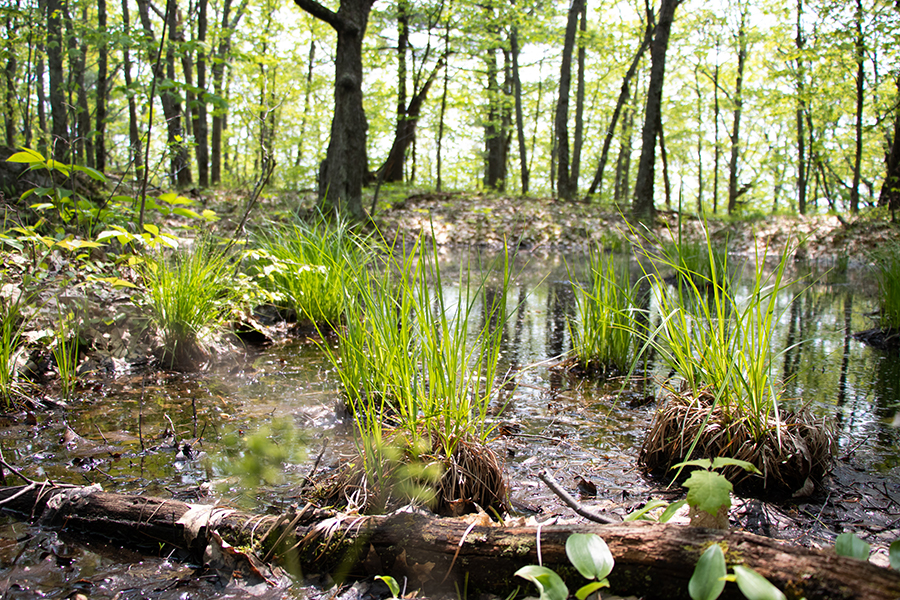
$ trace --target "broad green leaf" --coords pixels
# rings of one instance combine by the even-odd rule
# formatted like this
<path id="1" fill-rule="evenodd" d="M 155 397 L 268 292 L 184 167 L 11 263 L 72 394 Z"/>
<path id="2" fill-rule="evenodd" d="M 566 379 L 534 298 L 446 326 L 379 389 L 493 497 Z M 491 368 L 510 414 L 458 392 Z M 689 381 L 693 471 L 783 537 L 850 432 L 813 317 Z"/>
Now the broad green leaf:
<path id="1" fill-rule="evenodd" d="M 90 280 L 103 282 L 108 284 L 114 287 L 120 287 L 137 288 L 137 286 L 131 282 L 120 278 L 112 276 L 108 277 L 99 277 L 89 276 L 88 279 Z"/>
<path id="2" fill-rule="evenodd" d="M 602 538 L 595 534 L 573 534 L 568 537 L 566 544 L 566 553 L 569 559 L 582 576 L 588 579 L 596 579 L 600 580 L 608 576 L 614 566 L 614 560 L 608 546 Z"/>
<path id="3" fill-rule="evenodd" d="M 40 211 L 44 210 L 53 209 L 54 205 L 51 203 L 38 203 L 30 205 L 30 208 L 36 211 Z"/>
<path id="4" fill-rule="evenodd" d="M 194 211 L 190 209 L 182 207 L 178 207 L 173 210 L 173 213 L 184 217 L 200 219 L 201 215 Z"/>
<path id="5" fill-rule="evenodd" d="M 44 163 L 45 161 L 44 157 L 38 152 L 24 147 L 20 152 L 15 153 L 8 158 L 7 162 L 32 164 L 33 163 Z"/>
<path id="6" fill-rule="evenodd" d="M 108 181 L 105 175 L 99 171 L 93 168 L 85 166 L 77 165 L 74 168 L 77 170 L 85 173 L 93 179 L 103 182 Z"/>
<path id="7" fill-rule="evenodd" d="M 696 459 L 675 464 L 669 469 L 678 469 L 683 467 L 692 466 L 703 468 L 708 470 L 712 469 L 712 465 L 713 463 L 711 459 L 704 458 L 702 459 Z"/>
<path id="8" fill-rule="evenodd" d="M 98 242 L 86 240 L 70 238 L 68 238 L 57 241 L 56 245 L 67 250 L 71 250 L 83 248 L 92 248 L 105 246 L 103 244 Z"/>
<path id="9" fill-rule="evenodd" d="M 204 209 L 201 214 L 202 218 L 207 221 L 216 221 L 219 219 L 215 212 L 215 211 L 208 209 Z"/>
<path id="10" fill-rule="evenodd" d="M 786 600 L 785 595 L 765 578 L 752 569 L 741 565 L 737 565 L 733 568 L 735 576 L 735 580 L 740 590 L 748 600 Z"/>
<path id="11" fill-rule="evenodd" d="M 715 600 L 720 596 L 725 586 L 725 578 L 727 571 L 724 555 L 721 548 L 718 544 L 713 544 L 703 553 L 699 559 L 689 583 L 688 590 L 692 600 Z"/>
<path id="12" fill-rule="evenodd" d="M 661 523 L 667 523 L 675 514 L 679 509 L 687 503 L 687 499 L 683 499 L 670 504 L 660 516 L 658 521 Z"/>
<path id="13" fill-rule="evenodd" d="M 375 579 L 383 581 L 387 585 L 391 592 L 393 598 L 397 598 L 400 592 L 400 588 L 398 583 L 393 577 L 389 576 L 376 576 Z"/>
<path id="14" fill-rule="evenodd" d="M 641 508 L 630 513 L 624 518 L 624 522 L 633 521 L 646 518 L 645 515 L 649 512 L 655 509 L 663 506 L 667 506 L 667 502 L 657 499 L 652 499 Z"/>
<path id="15" fill-rule="evenodd" d="M 159 235 L 159 229 L 156 225 L 152 224 L 144 224 L 143 227 L 145 231 L 155 236 Z"/>
<path id="16" fill-rule="evenodd" d="M 106 239 L 111 237 L 115 237 L 121 241 L 121 236 L 126 235 L 130 235 L 127 231 L 122 228 L 117 226 L 113 226 L 113 229 L 101 231 L 96 237 L 97 241 L 102 241 Z"/>
<path id="17" fill-rule="evenodd" d="M 607 579 L 604 578 L 603 580 L 589 583 L 579 589 L 575 595 L 578 600 L 583 600 L 597 590 L 605 587 L 609 587 L 609 583 Z"/>
<path id="18" fill-rule="evenodd" d="M 538 587 L 540 594 L 540 600 L 565 600 L 568 596 L 568 589 L 562 579 L 552 570 L 545 567 L 534 565 L 530 565 L 521 568 L 515 572 L 515 575 L 530 581 Z"/>
<path id="19" fill-rule="evenodd" d="M 838 535 L 835 544 L 835 550 L 838 555 L 853 558 L 860 560 L 868 560 L 870 549 L 870 545 L 851 533 L 846 532 Z"/>
<path id="20" fill-rule="evenodd" d="M 730 493 L 733 487 L 731 483 L 721 474 L 709 471 L 697 470 L 684 482 L 684 486 L 688 488 L 687 499 L 688 504 L 715 516 L 721 506 L 730 506 Z"/>
<path id="21" fill-rule="evenodd" d="M 192 204 L 195 202 L 187 197 L 178 195 L 174 193 L 167 193 L 160 196 L 159 195 L 159 199 L 169 204 L 177 205 Z"/>
<path id="22" fill-rule="evenodd" d="M 889 558 L 890 566 L 895 570 L 900 571 L 900 540 L 896 540 L 891 543 L 889 550 Z"/>

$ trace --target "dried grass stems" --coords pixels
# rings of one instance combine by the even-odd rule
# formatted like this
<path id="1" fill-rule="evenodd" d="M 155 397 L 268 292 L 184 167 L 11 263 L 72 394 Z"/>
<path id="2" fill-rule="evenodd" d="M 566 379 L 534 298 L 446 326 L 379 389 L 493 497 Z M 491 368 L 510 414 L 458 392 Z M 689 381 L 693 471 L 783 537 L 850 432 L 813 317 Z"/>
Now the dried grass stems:
<path id="1" fill-rule="evenodd" d="M 809 489 L 812 482 L 820 480 L 831 467 L 837 440 L 823 418 L 818 418 L 806 411 L 793 412 L 783 411 L 778 419 L 771 417 L 763 436 L 757 434 L 757 424 L 751 425 L 749 416 L 731 416 L 720 407 L 714 407 L 714 399 L 708 392 L 696 398 L 687 393 L 669 392 L 640 450 L 639 461 L 649 472 L 668 476 L 672 466 L 689 458 L 726 456 L 749 462 L 759 469 L 763 475 L 754 475 L 738 467 L 724 467 L 721 472 L 738 487 L 751 491 L 762 490 L 777 493 L 791 493 Z"/>

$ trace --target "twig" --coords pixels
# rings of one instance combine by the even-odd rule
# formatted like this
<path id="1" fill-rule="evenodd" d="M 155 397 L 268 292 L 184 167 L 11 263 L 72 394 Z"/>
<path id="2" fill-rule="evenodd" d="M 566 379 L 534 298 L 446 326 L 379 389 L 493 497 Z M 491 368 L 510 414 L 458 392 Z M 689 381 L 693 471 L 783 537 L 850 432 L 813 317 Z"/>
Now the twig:
<path id="1" fill-rule="evenodd" d="M 35 482 L 29 478 L 24 475 L 18 470 L 6 461 L 2 454 L 2 450 L 0 450 L 0 464 L 12 472 L 19 477 L 24 481 L 29 484 L 34 484 Z"/>
<path id="2" fill-rule="evenodd" d="M 236 242 L 237 238 L 241 233 L 263 189 L 266 185 L 275 169 L 276 163 L 275 159 L 270 156 L 266 158 L 260 178 L 256 183 L 244 213 L 239 223 L 236 227 L 228 244 L 223 252 L 223 255 L 227 253 Z"/>
<path id="3" fill-rule="evenodd" d="M 584 507 L 565 490 L 560 485 L 546 469 L 542 469 L 537 475 L 561 500 L 578 514 L 586 519 L 603 524 L 613 524 L 621 522 L 617 519 L 596 513 Z"/>

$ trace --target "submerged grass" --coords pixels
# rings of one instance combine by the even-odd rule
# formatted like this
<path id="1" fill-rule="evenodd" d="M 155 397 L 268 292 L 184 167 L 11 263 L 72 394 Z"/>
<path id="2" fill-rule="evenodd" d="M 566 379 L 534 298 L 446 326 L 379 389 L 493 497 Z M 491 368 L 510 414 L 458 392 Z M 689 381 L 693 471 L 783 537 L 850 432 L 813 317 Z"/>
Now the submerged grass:
<path id="1" fill-rule="evenodd" d="M 251 267 L 264 288 L 270 292 L 275 303 L 279 307 L 293 311 L 298 321 L 320 325 L 338 322 L 344 309 L 344 282 L 357 276 L 357 269 L 366 263 L 366 241 L 355 235 L 346 222 L 329 223 L 322 218 L 311 222 L 301 221 L 258 234 L 256 241 L 258 249 L 252 252 Z"/>
<path id="2" fill-rule="evenodd" d="M 502 334 L 507 321 L 506 294 L 510 279 L 508 258 L 504 258 L 498 283 L 491 284 L 488 274 L 475 278 L 469 270 L 461 269 L 455 286 L 446 286 L 438 262 L 436 246 L 427 247 L 420 239 L 410 248 L 392 247 L 380 264 L 366 270 L 344 287 L 345 317 L 337 331 L 338 347 L 322 344 L 338 374 L 357 428 L 362 469 L 352 475 L 348 488 L 366 496 L 353 500 L 371 510 L 383 509 L 393 494 L 424 501 L 445 512 L 451 503 L 462 499 L 485 506 L 505 507 L 505 487 L 496 456 L 485 446 L 494 428 L 488 420 L 491 404 L 504 382 L 498 368 Z"/>
<path id="3" fill-rule="evenodd" d="M 605 255 L 599 250 L 591 250 L 589 257 L 590 283 L 586 286 L 572 283 L 576 306 L 576 315 L 567 319 L 577 368 L 586 373 L 610 374 L 615 372 L 624 373 L 628 370 L 636 325 L 634 321 L 638 284 L 631 285 L 627 267 L 616 265 L 613 255 Z"/>
<path id="4" fill-rule="evenodd" d="M 237 295 L 228 259 L 211 239 L 197 239 L 188 249 L 180 249 L 169 255 L 160 251 L 146 255 L 142 273 L 146 289 L 144 301 L 149 310 L 151 320 L 161 333 L 164 345 L 162 364 L 168 368 L 191 370 L 207 356 L 202 342 L 211 334 L 224 325 L 232 308 L 231 304 Z"/>

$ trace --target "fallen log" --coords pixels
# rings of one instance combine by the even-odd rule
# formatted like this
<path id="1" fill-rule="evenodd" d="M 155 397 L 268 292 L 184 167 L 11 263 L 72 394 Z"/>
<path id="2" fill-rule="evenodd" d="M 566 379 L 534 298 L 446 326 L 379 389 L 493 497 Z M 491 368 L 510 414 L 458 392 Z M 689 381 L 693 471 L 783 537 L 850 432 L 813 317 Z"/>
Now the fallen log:
<path id="1" fill-rule="evenodd" d="M 158 552 L 160 542 L 189 550 L 201 558 L 215 532 L 233 546 L 253 549 L 261 556 L 306 572 L 327 572 L 342 576 L 389 575 L 408 578 L 410 589 L 418 587 L 426 593 L 458 585 L 460 591 L 505 594 L 520 586 L 531 593 L 530 584 L 513 576 L 522 565 L 537 564 L 540 550 L 543 565 L 557 570 L 572 589 L 583 582 L 565 557 L 565 541 L 571 533 L 597 533 L 607 542 L 617 563 L 609 579 L 614 592 L 650 598 L 688 598 L 687 584 L 699 556 L 711 543 L 722 543 L 729 565 L 742 564 L 753 568 L 785 592 L 788 598 L 894 600 L 900 596 L 900 573 L 829 552 L 797 547 L 748 533 L 648 523 L 599 525 L 491 526 L 482 522 L 440 518 L 412 511 L 380 516 L 344 515 L 307 507 L 284 515 L 255 515 L 219 506 L 195 505 L 167 499 L 101 492 L 98 486 L 85 487 L 32 484 L 24 486 L 0 488 L 0 507 L 23 514 L 44 525 L 100 536 L 135 546 L 149 546 Z M 723 597 L 742 597 L 730 582 Z"/>

